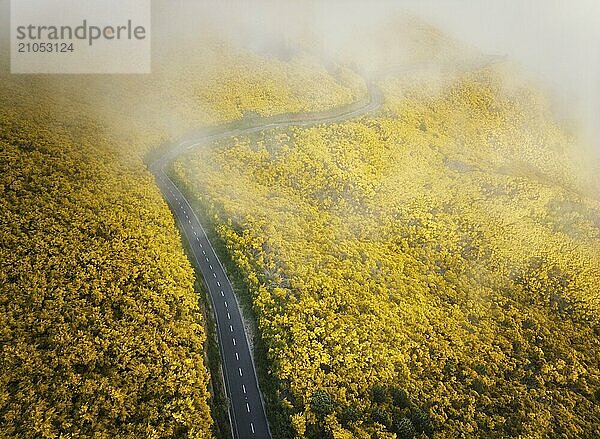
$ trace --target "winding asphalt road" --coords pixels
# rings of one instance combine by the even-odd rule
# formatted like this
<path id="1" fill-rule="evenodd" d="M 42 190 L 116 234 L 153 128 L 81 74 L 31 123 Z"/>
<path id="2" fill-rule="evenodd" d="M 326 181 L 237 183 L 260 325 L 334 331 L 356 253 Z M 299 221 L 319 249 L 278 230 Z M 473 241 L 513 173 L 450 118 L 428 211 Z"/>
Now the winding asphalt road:
<path id="1" fill-rule="evenodd" d="M 242 127 L 233 123 L 218 127 L 210 134 L 196 134 L 166 149 L 163 155 L 152 163 L 150 167 L 163 194 L 180 225 L 180 229 L 188 242 L 192 253 L 194 265 L 202 274 L 214 309 L 224 373 L 225 385 L 230 404 L 229 409 L 234 439 L 270 439 L 271 435 L 257 378 L 252 355 L 243 323 L 240 309 L 230 282 L 201 224 L 185 196 L 165 172 L 165 168 L 183 152 L 219 139 L 248 134 L 271 128 L 280 128 L 338 122 L 377 110 L 381 106 L 382 97 L 378 89 L 369 86 L 368 97 L 356 103 L 330 111 L 310 113 L 306 115 L 282 115 L 248 122 Z"/>
<path id="2" fill-rule="evenodd" d="M 194 266 L 202 273 L 215 313 L 226 389 L 230 404 L 229 409 L 234 439 L 270 439 L 271 435 L 248 341 L 237 300 L 224 269 L 208 239 L 201 224 L 184 195 L 166 173 L 165 168 L 182 153 L 190 149 L 208 144 L 215 140 L 259 132 L 266 129 L 313 125 L 339 122 L 375 111 L 381 107 L 383 100 L 381 92 L 374 85 L 370 85 L 365 99 L 343 107 L 327 111 L 304 114 L 287 114 L 247 121 L 240 121 L 215 127 L 211 132 L 199 132 L 163 149 L 163 154 L 148 166 L 153 173 L 162 192 L 179 222 L 181 230 L 188 242 L 192 253 Z M 477 60 L 466 68 L 475 68 L 502 61 L 503 57 L 491 56 Z M 414 64 L 402 69 L 396 73 L 403 73 L 421 68 L 427 64 Z"/>

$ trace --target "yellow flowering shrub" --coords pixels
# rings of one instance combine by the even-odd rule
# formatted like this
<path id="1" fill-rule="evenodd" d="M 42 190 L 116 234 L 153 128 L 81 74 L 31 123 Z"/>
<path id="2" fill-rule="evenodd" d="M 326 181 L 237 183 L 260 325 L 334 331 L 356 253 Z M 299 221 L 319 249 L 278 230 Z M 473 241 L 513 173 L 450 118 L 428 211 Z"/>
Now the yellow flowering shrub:
<path id="1" fill-rule="evenodd" d="M 457 73 L 442 87 L 424 74 L 391 76 L 381 82 L 387 102 L 381 111 L 339 124 L 271 130 L 198 148 L 178 160 L 172 172 L 212 217 L 233 262 L 244 273 L 274 376 L 297 437 L 410 437 L 420 433 L 435 437 L 581 437 L 600 434 L 599 386 L 600 324 L 600 202 L 587 191 L 588 183 L 568 155 L 571 140 L 554 121 L 542 98 L 526 86 L 506 85 L 498 66 Z"/>

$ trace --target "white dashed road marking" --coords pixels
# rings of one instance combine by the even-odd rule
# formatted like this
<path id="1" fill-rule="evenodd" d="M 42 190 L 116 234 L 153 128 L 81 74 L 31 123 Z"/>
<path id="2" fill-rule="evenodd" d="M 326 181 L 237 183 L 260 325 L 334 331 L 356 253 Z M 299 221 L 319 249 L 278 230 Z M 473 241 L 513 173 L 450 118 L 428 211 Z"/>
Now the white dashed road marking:
<path id="1" fill-rule="evenodd" d="M 242 389 L 244 394 L 246 394 L 247 393 L 245 385 L 242 385 Z"/>
<path id="2" fill-rule="evenodd" d="M 238 368 L 239 373 L 240 377 L 243 376 L 243 373 L 241 368 Z"/>
<path id="3" fill-rule="evenodd" d="M 248 403 L 246 403 L 247 408 L 247 412 L 250 413 L 250 408 Z"/>

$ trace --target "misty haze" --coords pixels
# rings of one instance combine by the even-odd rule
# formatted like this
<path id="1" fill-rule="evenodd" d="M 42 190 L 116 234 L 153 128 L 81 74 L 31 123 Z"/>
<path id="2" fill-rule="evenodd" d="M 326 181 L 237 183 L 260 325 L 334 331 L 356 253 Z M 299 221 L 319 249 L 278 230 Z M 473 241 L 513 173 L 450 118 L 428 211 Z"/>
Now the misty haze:
<path id="1" fill-rule="evenodd" d="M 69 11 L 69 16 L 100 26 L 129 21 L 152 40 L 152 74 L 98 74 L 131 71 L 141 53 L 111 58 L 112 39 L 93 41 L 97 57 L 66 58 L 84 44 L 63 35 L 61 41 L 21 40 L 14 8 L 29 7 L 35 12 L 32 26 L 58 26 L 55 7 L 67 8 L 68 0 L 0 1 L 0 308 L 0 438 L 90 437 L 235 439 L 600 438 L 600 83 L 600 6 L 594 1 L 326 1 L 105 1 L 101 13 Z M 105 68 L 92 74 L 45 74 L 76 60 Z M 21 49 L 37 62 L 38 74 L 10 74 Z"/>

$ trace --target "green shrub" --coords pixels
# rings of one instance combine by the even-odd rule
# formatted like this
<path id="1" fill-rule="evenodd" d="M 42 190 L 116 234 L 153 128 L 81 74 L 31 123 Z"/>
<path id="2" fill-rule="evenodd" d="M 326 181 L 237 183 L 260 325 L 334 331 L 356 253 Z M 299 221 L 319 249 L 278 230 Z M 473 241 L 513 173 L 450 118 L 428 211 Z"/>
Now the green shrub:
<path id="1" fill-rule="evenodd" d="M 334 405 L 330 395 L 325 391 L 318 391 L 314 392 L 311 398 L 310 407 L 313 412 L 320 417 L 324 417 L 334 411 Z"/>

